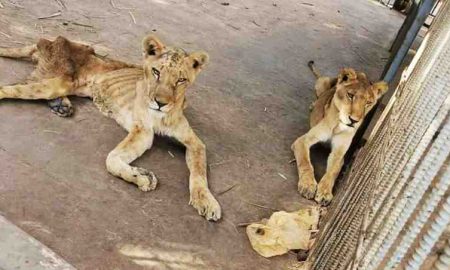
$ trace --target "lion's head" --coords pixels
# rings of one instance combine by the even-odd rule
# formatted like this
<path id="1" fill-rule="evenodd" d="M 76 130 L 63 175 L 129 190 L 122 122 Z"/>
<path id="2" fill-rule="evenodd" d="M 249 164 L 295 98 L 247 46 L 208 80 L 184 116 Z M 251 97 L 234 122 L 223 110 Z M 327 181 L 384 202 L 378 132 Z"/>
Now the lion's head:
<path id="1" fill-rule="evenodd" d="M 368 80 L 365 74 L 360 72 L 356 73 L 354 69 L 346 68 L 339 73 L 336 84 L 336 91 L 334 95 L 333 101 L 339 112 L 339 121 L 350 127 L 358 127 L 366 115 L 373 107 L 377 101 L 388 89 L 388 85 L 383 81 L 372 83 Z"/>
<path id="2" fill-rule="evenodd" d="M 203 52 L 198 52 L 188 53 L 181 48 L 173 47 L 167 47 L 156 37 L 152 35 L 143 39 L 144 73 L 144 86 L 146 89 L 146 93 L 150 99 L 150 109 L 162 113 L 168 113 L 177 109 L 182 109 L 185 97 L 185 93 L 188 86 L 192 84 L 201 70 L 207 63 L 209 58 L 207 53 Z"/>

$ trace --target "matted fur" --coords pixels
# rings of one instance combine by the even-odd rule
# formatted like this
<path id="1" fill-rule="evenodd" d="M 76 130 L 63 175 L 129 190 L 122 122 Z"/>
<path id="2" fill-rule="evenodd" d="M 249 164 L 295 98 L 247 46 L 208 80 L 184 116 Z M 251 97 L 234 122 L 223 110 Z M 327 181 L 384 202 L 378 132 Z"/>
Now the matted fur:
<path id="1" fill-rule="evenodd" d="M 311 60 L 309 65 L 317 79 L 315 84 L 316 100 L 313 104 L 310 116 L 310 123 L 311 129 L 304 135 L 298 138 L 291 146 L 296 158 L 299 176 L 298 189 L 303 196 L 309 199 L 315 198 L 317 202 L 323 205 L 329 204 L 333 198 L 332 191 L 335 181 L 341 169 L 345 155 L 357 130 L 367 114 L 374 106 L 378 99 L 389 89 L 385 82 L 370 83 L 366 75 L 351 68 L 343 68 L 336 78 L 321 76 Z M 328 159 L 326 172 L 318 184 L 314 177 L 314 170 L 310 158 L 310 147 L 316 143 L 330 141 L 332 149 Z"/>
<path id="2" fill-rule="evenodd" d="M 186 146 L 186 160 L 190 173 L 189 183 L 190 195 L 190 204 L 197 209 L 199 214 L 210 220 L 218 220 L 221 216 L 221 207 L 208 188 L 206 169 L 206 153 L 205 146 L 192 129 L 183 113 L 186 88 L 194 82 L 196 77 L 208 61 L 208 55 L 203 52 L 188 53 L 179 48 L 166 47 L 157 37 L 150 36 L 143 39 L 143 49 L 144 63 L 142 67 L 98 56 L 92 47 L 70 41 L 60 36 L 53 41 L 41 39 L 37 44 L 20 48 L 0 48 L 0 56 L 14 58 L 22 58 L 34 61 L 37 65 L 27 83 L 0 87 L 0 99 L 8 98 L 21 99 L 50 99 L 63 98 L 56 104 L 72 107 L 67 96 L 74 95 L 92 98 L 95 104 L 103 114 L 114 119 L 129 132 L 126 138 L 110 152 L 106 160 L 107 170 L 112 174 L 136 185 L 143 191 L 156 189 L 157 180 L 154 174 L 146 169 L 129 165 L 152 146 L 155 133 L 173 137 Z"/>

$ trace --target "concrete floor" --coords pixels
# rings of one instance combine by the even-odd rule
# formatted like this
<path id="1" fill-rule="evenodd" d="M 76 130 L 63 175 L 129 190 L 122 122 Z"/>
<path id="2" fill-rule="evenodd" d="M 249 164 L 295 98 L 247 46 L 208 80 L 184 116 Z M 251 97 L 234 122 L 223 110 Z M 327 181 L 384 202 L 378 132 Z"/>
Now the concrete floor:
<path id="1" fill-rule="evenodd" d="M 169 44 L 177 44 L 189 50 L 202 49 L 210 52 L 211 64 L 206 68 L 188 94 L 189 107 L 185 113 L 207 146 L 210 187 L 216 194 L 236 184 L 234 189 L 217 197 L 223 208 L 223 221 L 216 223 L 205 222 L 188 204 L 187 169 L 184 159 L 184 149 L 167 139 L 158 138 L 152 149 L 135 163 L 152 170 L 159 176 L 160 184 L 155 192 L 146 193 L 106 173 L 104 162 L 107 153 L 125 136 L 125 132 L 113 121 L 102 116 L 88 99 L 74 99 L 77 114 L 68 120 L 52 114 L 43 102 L 0 101 L 0 213 L 53 250 L 78 269 L 282 269 L 296 260 L 291 254 L 270 259 L 261 258 L 252 250 L 243 229 L 233 226 L 241 222 L 255 221 L 270 215 L 272 210 L 253 206 L 257 203 L 274 209 L 294 210 L 303 205 L 314 204 L 301 198 L 296 189 L 297 175 L 295 166 L 287 162 L 293 158 L 290 147 L 294 139 L 308 130 L 308 109 L 313 97 L 312 88 L 314 81 L 306 65 L 307 61 L 313 59 L 324 74 L 334 74 L 345 65 L 364 70 L 374 81 L 380 75 L 388 54 L 387 50 L 404 17 L 371 1 L 320 0 L 228 1 L 230 5 L 222 5 L 223 1 L 115 0 L 115 9 L 109 1 L 63 0 L 68 8 L 63 10 L 57 1 L 43 0 L 32 1 L 0 0 L 4 6 L 0 11 L 0 46 L 17 46 L 35 42 L 40 36 L 53 37 L 58 35 L 95 44 L 99 50 L 110 56 L 138 63 L 140 59 L 140 42 L 143 36 L 153 31 Z M 22 81 L 32 69 L 31 65 L 0 58 L 0 85 Z M 53 14 L 62 9 L 62 16 L 40 20 L 36 18 Z M 320 165 L 323 170 L 324 158 L 320 158 Z M 130 11 L 136 19 L 134 25 Z"/>
<path id="2" fill-rule="evenodd" d="M 0 215 L 0 270 L 71 270 L 76 270 L 62 259 L 50 249 L 39 242 Z"/>

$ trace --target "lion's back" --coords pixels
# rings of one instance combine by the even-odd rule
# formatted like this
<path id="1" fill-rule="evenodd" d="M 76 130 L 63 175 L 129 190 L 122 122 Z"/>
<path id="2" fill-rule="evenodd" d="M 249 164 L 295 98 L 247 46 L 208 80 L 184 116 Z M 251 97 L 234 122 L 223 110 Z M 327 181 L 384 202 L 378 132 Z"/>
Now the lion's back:
<path id="1" fill-rule="evenodd" d="M 335 88 L 332 88 L 322 92 L 315 102 L 313 103 L 312 108 L 310 115 L 310 127 L 313 127 L 319 123 L 325 116 L 326 112 L 330 105 L 332 101 L 335 92 Z"/>

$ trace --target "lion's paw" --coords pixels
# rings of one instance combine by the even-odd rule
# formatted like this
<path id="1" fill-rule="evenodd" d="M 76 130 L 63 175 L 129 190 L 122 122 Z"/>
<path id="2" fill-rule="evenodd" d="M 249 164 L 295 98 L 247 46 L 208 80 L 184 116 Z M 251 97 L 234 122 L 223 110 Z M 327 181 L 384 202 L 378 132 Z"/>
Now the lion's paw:
<path id="1" fill-rule="evenodd" d="M 304 197 L 308 199 L 312 199 L 315 196 L 317 188 L 317 184 L 315 180 L 313 175 L 303 175 L 299 181 L 298 184 L 298 190 L 300 194 Z"/>
<path id="2" fill-rule="evenodd" d="M 208 221 L 218 221 L 221 217 L 221 208 L 218 202 L 207 188 L 194 188 L 191 193 L 190 200 L 189 204 L 193 206 L 197 210 L 200 215 L 205 217 Z"/>
<path id="3" fill-rule="evenodd" d="M 314 199 L 315 199 L 316 202 L 323 206 L 326 206 L 332 201 L 333 197 L 332 193 L 329 189 L 324 187 L 319 184 L 319 186 L 317 190 L 317 192 Z"/>
<path id="4" fill-rule="evenodd" d="M 137 173 L 133 176 L 137 178 L 135 182 L 139 189 L 145 192 L 150 191 L 155 189 L 158 181 L 154 173 L 145 169 L 141 168 L 136 168 L 137 172 Z"/>
<path id="5" fill-rule="evenodd" d="M 73 114 L 74 110 L 74 109 L 68 98 L 59 97 L 59 98 L 54 99 L 48 101 L 48 104 L 51 109 L 52 112 L 61 117 L 69 117 Z"/>

